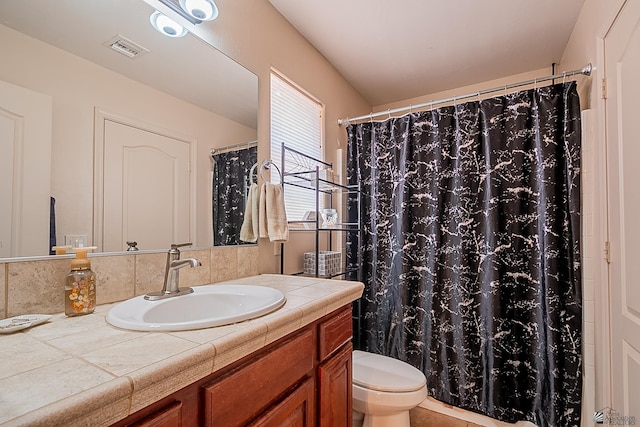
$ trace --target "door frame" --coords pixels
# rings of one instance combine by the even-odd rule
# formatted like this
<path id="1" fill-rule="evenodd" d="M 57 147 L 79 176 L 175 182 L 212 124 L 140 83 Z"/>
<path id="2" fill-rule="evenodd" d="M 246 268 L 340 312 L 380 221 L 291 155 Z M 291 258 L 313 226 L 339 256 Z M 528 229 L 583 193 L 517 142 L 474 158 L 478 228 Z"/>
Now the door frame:
<path id="1" fill-rule="evenodd" d="M 596 397 L 600 396 L 600 408 L 611 408 L 613 403 L 613 360 L 612 356 L 613 346 L 612 338 L 613 318 L 611 287 L 611 267 L 609 262 L 610 222 L 611 197 L 610 190 L 610 179 L 609 161 L 611 141 L 607 137 L 608 131 L 607 112 L 608 100 L 606 94 L 606 60 L 605 41 L 626 4 L 629 0 L 618 0 L 618 5 L 607 19 L 602 21 L 605 23 L 597 36 L 597 62 L 601 66 L 595 68 L 597 101 L 599 104 L 597 121 L 599 125 L 597 130 L 598 140 L 604 142 L 597 145 L 599 162 L 598 167 L 598 182 L 597 193 L 603 201 L 598 212 L 594 212 L 598 217 L 599 239 L 594 240 L 595 248 L 602 248 L 603 256 L 598 258 L 602 267 L 596 277 L 606 286 L 599 286 L 597 295 L 602 303 L 596 313 L 596 381 L 597 392 Z"/>
<path id="2" fill-rule="evenodd" d="M 195 239 L 196 227 L 196 191 L 197 183 L 196 179 L 197 157 L 197 138 L 188 136 L 177 131 L 171 130 L 136 119 L 112 112 L 100 107 L 94 107 L 94 173 L 93 220 L 93 245 L 98 247 L 97 251 L 103 251 L 104 235 L 104 169 L 105 131 L 105 122 L 110 121 L 185 142 L 189 145 L 189 205 L 190 209 L 189 218 L 189 233 L 192 239 Z"/>

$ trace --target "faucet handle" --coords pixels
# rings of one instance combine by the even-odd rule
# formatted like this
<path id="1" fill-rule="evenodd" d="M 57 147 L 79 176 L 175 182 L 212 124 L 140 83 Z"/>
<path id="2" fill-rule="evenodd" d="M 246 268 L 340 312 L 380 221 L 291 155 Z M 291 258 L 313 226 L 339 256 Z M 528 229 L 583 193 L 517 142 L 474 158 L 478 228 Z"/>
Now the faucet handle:
<path id="1" fill-rule="evenodd" d="M 189 243 L 185 243 L 177 244 L 173 243 L 171 244 L 171 248 L 168 252 L 168 256 L 171 257 L 172 255 L 179 258 L 180 254 L 179 247 L 189 246 L 193 244 L 190 241 Z"/>
<path id="2" fill-rule="evenodd" d="M 189 246 L 190 246 L 193 244 L 190 242 L 186 243 L 184 243 L 178 244 L 172 243 L 171 245 L 171 249 L 176 249 L 180 247 Z"/>

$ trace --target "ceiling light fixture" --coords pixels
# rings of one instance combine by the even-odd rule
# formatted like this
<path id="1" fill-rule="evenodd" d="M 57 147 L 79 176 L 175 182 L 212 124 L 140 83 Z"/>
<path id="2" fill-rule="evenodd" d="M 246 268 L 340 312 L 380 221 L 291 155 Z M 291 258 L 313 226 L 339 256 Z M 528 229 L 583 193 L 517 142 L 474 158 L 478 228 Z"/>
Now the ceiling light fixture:
<path id="1" fill-rule="evenodd" d="M 171 37 L 182 37 L 187 34 L 187 30 L 181 25 L 169 18 L 165 15 L 158 11 L 156 11 L 150 16 L 150 21 L 152 25 L 156 30 L 165 35 Z"/>
<path id="2" fill-rule="evenodd" d="M 213 0 L 179 0 L 181 8 L 192 17 L 198 20 L 203 21 L 211 21 L 217 18 L 219 12 L 217 7 Z"/>

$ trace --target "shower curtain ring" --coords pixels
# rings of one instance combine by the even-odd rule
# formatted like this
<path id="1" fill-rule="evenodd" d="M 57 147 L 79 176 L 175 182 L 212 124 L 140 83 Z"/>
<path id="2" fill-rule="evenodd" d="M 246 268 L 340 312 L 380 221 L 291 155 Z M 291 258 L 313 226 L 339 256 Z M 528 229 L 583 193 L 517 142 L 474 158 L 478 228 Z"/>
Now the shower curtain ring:
<path id="1" fill-rule="evenodd" d="M 537 78 L 534 78 L 534 89 L 537 89 Z"/>
<path id="2" fill-rule="evenodd" d="M 565 84 L 566 78 L 566 72 L 567 71 L 563 72 L 563 85 Z"/>
<path id="3" fill-rule="evenodd" d="M 388 109 L 388 119 L 391 119 L 391 116 L 390 109 Z"/>

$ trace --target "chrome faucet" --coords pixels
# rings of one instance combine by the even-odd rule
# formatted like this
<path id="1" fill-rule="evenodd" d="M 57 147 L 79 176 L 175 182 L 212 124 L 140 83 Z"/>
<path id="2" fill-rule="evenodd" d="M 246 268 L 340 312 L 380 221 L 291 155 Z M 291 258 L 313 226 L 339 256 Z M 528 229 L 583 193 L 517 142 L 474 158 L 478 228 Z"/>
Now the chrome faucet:
<path id="1" fill-rule="evenodd" d="M 157 300 L 177 296 L 189 294 L 193 292 L 193 289 L 189 287 L 181 288 L 179 286 L 179 269 L 180 269 L 186 266 L 196 267 L 202 264 L 195 258 L 180 259 L 180 254 L 179 247 L 190 246 L 192 243 L 184 243 L 182 244 L 172 244 L 171 248 L 168 252 L 165 273 L 164 285 L 162 290 L 157 292 L 153 292 L 146 294 L 144 298 L 148 300 Z"/>

